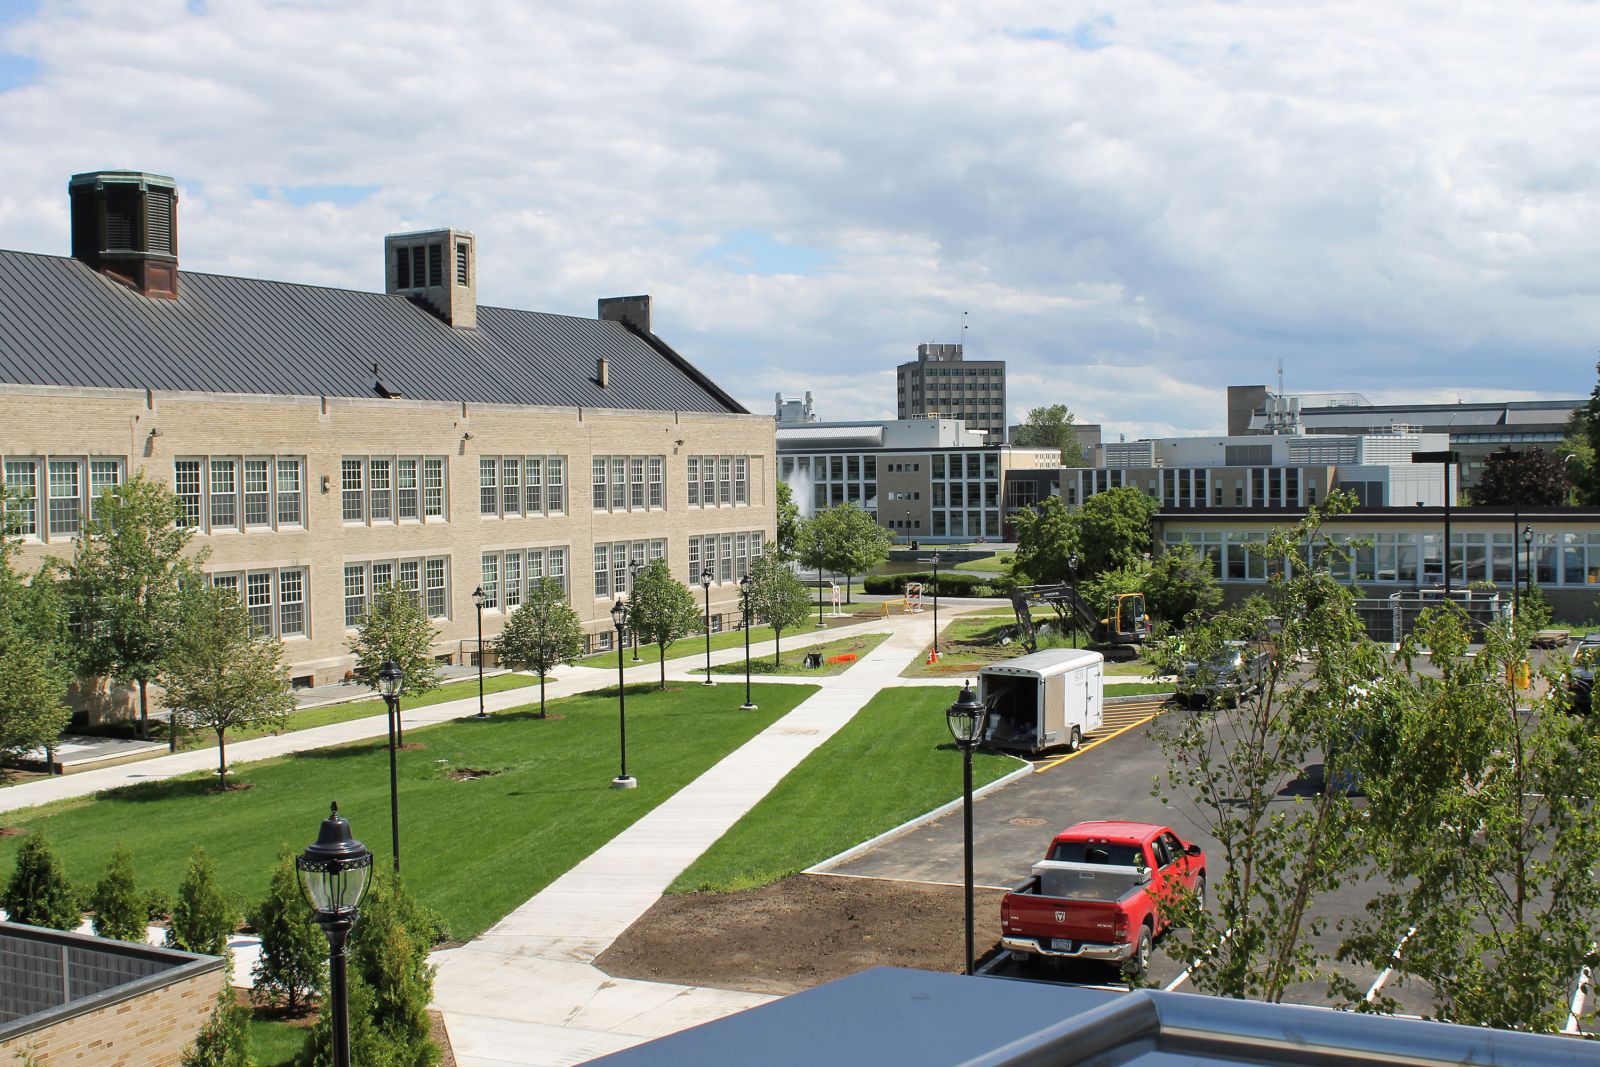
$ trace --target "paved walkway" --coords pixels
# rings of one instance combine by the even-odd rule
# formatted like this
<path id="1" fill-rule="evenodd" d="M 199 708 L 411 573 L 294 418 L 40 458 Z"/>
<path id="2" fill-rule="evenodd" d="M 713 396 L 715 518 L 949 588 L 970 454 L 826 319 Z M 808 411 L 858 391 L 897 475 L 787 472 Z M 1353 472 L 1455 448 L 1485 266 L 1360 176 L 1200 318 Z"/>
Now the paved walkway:
<path id="1" fill-rule="evenodd" d="M 822 686 L 818 692 L 605 845 L 467 946 L 436 953 L 435 1007 L 442 1011 L 460 1067 L 574 1064 L 772 1000 L 759 994 L 612 978 L 591 965 L 593 960 L 653 905 L 670 883 L 793 768 L 852 718 L 881 689 L 907 682 L 898 673 L 932 639 L 932 614 L 889 620 L 893 634 L 842 676 L 802 679 Z M 688 678 L 694 661 L 679 660 L 680 670 L 669 662 L 668 677 Z M 872 620 L 859 631 L 882 630 L 886 620 Z"/>

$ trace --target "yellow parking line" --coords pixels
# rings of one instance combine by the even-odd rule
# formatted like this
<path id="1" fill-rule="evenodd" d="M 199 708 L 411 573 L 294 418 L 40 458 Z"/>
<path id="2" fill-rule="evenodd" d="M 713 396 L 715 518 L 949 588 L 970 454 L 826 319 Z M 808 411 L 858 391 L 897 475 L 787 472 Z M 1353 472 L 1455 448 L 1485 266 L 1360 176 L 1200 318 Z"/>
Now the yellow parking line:
<path id="1" fill-rule="evenodd" d="M 1042 773 L 1073 759 L 1096 747 L 1152 720 L 1161 712 L 1159 704 L 1148 715 L 1117 729 L 1111 733 L 1083 744 L 1078 750 L 1056 758 L 1048 762 L 1035 766 L 1034 773 Z"/>

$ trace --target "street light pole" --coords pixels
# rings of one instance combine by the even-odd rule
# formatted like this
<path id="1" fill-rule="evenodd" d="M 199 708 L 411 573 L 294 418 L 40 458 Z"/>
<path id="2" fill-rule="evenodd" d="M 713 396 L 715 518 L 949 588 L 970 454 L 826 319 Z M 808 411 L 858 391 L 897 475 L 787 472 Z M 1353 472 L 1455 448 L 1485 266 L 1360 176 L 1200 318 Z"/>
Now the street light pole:
<path id="1" fill-rule="evenodd" d="M 637 784 L 636 780 L 628 774 L 626 761 L 625 695 L 624 672 L 624 643 L 623 636 L 625 628 L 628 624 L 628 607 L 619 597 L 611 611 L 616 635 L 619 687 L 618 691 L 620 772 L 612 781 L 612 788 L 623 789 L 634 789 Z"/>
<path id="2" fill-rule="evenodd" d="M 709 589 L 713 578 L 713 573 L 710 567 L 706 566 L 702 570 L 700 577 L 705 599 L 705 620 L 704 624 L 705 636 L 705 685 L 715 685 L 714 681 L 711 675 L 711 635 Z"/>
<path id="3" fill-rule="evenodd" d="M 966 683 L 956 702 L 947 709 L 947 725 L 963 757 L 964 890 L 965 894 L 965 974 L 972 975 L 975 969 L 974 926 L 973 822 L 972 813 L 972 754 L 982 736 L 987 709 Z"/>
<path id="4" fill-rule="evenodd" d="M 745 674 L 746 688 L 745 701 L 741 708 L 743 710 L 757 710 L 757 705 L 753 702 L 751 688 L 750 631 L 751 618 L 750 605 L 751 577 L 747 574 L 739 581 L 742 607 L 745 653 Z"/>
<path id="5" fill-rule="evenodd" d="M 338 814 L 335 802 L 327 819 L 322 822 L 317 841 L 307 847 L 295 863 L 302 888 L 314 907 L 315 920 L 322 928 L 329 944 L 331 1019 L 331 1040 L 334 1067 L 351 1067 L 348 1010 L 347 961 L 348 936 L 359 915 L 359 908 L 368 887 L 373 859 L 371 851 L 351 836 L 348 822 Z"/>
<path id="6" fill-rule="evenodd" d="M 1448 603 L 1450 599 L 1451 587 L 1451 508 L 1452 504 L 1451 473 L 1460 456 L 1458 452 L 1451 450 L 1441 451 L 1415 451 L 1411 453 L 1412 463 L 1438 462 L 1442 465 L 1444 478 L 1444 540 L 1442 562 L 1444 600 Z"/>
<path id="7" fill-rule="evenodd" d="M 477 672 L 479 707 L 477 718 L 481 720 L 487 719 L 484 698 L 484 656 L 482 614 L 486 598 L 485 592 L 480 584 L 472 595 L 476 610 L 477 624 Z"/>
<path id="8" fill-rule="evenodd" d="M 1533 575 L 1534 565 L 1532 554 L 1532 546 L 1534 535 L 1530 525 L 1522 530 L 1522 542 L 1525 556 L 1524 573 L 1524 596 L 1531 596 L 1531 584 Z"/>
<path id="9" fill-rule="evenodd" d="M 1076 635 L 1077 607 L 1076 583 L 1080 561 L 1078 553 L 1070 552 L 1067 561 L 1071 585 L 1071 590 L 1073 602 L 1071 606 L 1070 619 L 1072 648 L 1078 647 Z"/>
<path id="10" fill-rule="evenodd" d="M 628 592 L 630 605 L 640 566 L 639 561 L 632 561 L 629 565 L 630 584 Z M 637 627 L 630 626 L 629 632 L 632 646 L 632 659 L 635 663 L 640 661 Z"/>
<path id="11" fill-rule="evenodd" d="M 926 563 L 931 563 L 933 568 L 933 623 L 934 627 L 931 662 L 937 662 L 939 653 L 938 644 L 939 629 L 938 618 L 939 596 L 939 574 L 940 554 L 936 549 L 929 558 L 921 559 L 917 562 Z"/>
<path id="12" fill-rule="evenodd" d="M 817 552 L 816 558 L 817 566 L 817 599 L 818 617 L 817 624 L 820 629 L 824 626 L 823 613 L 822 580 L 823 550 L 823 539 L 819 530 L 816 538 Z"/>
<path id="13" fill-rule="evenodd" d="M 380 690 L 388 706 L 390 795 L 393 868 L 397 875 L 400 870 L 400 846 L 398 824 L 397 754 L 400 693 L 403 687 L 403 675 L 395 661 L 391 659 L 384 663 L 378 675 Z"/>

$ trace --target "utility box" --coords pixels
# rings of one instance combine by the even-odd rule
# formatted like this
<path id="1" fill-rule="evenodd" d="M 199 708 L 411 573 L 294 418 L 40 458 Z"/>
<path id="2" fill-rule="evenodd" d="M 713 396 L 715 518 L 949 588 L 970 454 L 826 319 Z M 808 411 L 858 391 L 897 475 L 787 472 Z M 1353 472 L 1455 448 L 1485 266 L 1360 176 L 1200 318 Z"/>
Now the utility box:
<path id="1" fill-rule="evenodd" d="M 983 667 L 979 674 L 979 697 L 988 710 L 982 741 L 995 748 L 1034 754 L 1057 746 L 1075 750 L 1087 735 L 1102 725 L 1104 660 L 1100 652 L 1076 649 L 1050 649 Z"/>

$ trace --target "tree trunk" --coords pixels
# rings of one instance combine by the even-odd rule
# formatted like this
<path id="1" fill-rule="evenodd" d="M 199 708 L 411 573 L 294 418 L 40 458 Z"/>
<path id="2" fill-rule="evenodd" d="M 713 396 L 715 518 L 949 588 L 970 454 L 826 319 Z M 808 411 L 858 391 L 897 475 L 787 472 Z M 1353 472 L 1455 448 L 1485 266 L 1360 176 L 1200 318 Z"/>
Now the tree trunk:
<path id="1" fill-rule="evenodd" d="M 541 672 L 539 677 L 540 681 L 540 711 L 539 716 L 542 720 L 546 717 L 545 702 L 545 684 L 546 678 L 545 674 Z"/>
<path id="2" fill-rule="evenodd" d="M 660 675 L 660 683 L 659 687 L 661 691 L 665 691 L 665 643 L 658 643 L 658 651 Z"/>
<path id="3" fill-rule="evenodd" d="M 852 603 L 852 595 L 851 584 L 853 576 L 850 572 L 846 572 L 846 595 L 845 602 L 847 605 Z"/>
<path id="4" fill-rule="evenodd" d="M 141 679 L 139 685 L 140 729 L 140 739 L 144 741 L 150 741 L 148 714 L 146 682 Z"/>
<path id="5" fill-rule="evenodd" d="M 774 665 L 775 671 L 781 671 L 781 632 L 774 627 L 775 647 L 775 658 Z"/>
<path id="6" fill-rule="evenodd" d="M 217 729 L 219 761 L 219 790 L 223 792 L 227 791 L 227 768 L 225 750 L 225 730 Z"/>

